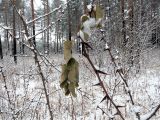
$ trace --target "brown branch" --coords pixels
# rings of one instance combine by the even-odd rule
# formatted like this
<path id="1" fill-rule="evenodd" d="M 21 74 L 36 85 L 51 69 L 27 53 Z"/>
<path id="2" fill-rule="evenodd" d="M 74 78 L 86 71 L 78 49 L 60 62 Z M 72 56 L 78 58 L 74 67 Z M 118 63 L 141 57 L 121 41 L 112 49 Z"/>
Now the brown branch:
<path id="1" fill-rule="evenodd" d="M 50 116 L 50 120 L 53 120 L 53 116 L 50 104 L 49 93 L 48 95 L 46 84 L 46 80 L 44 74 L 43 74 L 39 59 L 38 60 L 38 55 L 36 49 L 36 48 L 32 40 L 30 38 L 28 41 L 31 48 L 32 48 L 31 51 L 32 51 L 34 55 L 35 63 L 37 64 L 38 72 L 40 76 L 42 81 L 45 94 L 47 104 Z M 25 34 L 28 39 L 30 37 L 29 34 L 27 27 L 26 21 L 25 20 L 22 15 L 21 15 L 17 12 L 23 23 L 25 30 Z"/>
<path id="2" fill-rule="evenodd" d="M 110 97 L 102 81 L 100 77 L 99 72 L 97 72 L 97 70 L 94 65 L 89 56 L 89 55 L 86 50 L 86 46 L 84 46 L 83 55 L 84 56 L 85 56 L 88 61 L 93 69 L 99 81 L 100 85 L 102 88 L 105 94 L 107 99 L 110 100 L 110 101 L 117 111 L 117 112 L 122 119 L 123 120 L 125 120 L 121 112 L 117 106 L 114 102 Z M 83 41 L 82 38 L 81 40 Z"/>

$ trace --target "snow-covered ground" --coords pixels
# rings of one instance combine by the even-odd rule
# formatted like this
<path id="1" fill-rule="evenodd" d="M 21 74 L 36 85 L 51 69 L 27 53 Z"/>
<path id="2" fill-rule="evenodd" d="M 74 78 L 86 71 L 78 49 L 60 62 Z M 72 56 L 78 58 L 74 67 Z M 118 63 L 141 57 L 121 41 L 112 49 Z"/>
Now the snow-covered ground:
<path id="1" fill-rule="evenodd" d="M 52 54 L 48 58 L 55 66 L 55 68 L 51 66 L 46 66 L 43 62 L 41 63 L 45 77 L 50 99 L 52 112 L 55 120 L 69 120 L 73 119 L 80 120 L 106 120 L 115 117 L 114 115 L 116 112 L 115 110 L 108 100 L 101 102 L 105 95 L 100 86 L 93 86 L 99 82 L 93 71 L 87 60 L 80 55 L 74 55 L 80 64 L 80 74 L 79 87 L 77 90 L 77 99 L 70 96 L 65 96 L 59 85 L 60 76 L 60 72 L 57 70 L 61 70 L 60 65 L 64 62 L 62 54 L 56 55 Z M 6 77 L 6 82 L 10 97 L 12 102 L 12 106 L 9 105 L 4 82 L 2 76 L 0 76 L 0 110 L 1 114 L 0 119 L 5 120 L 11 120 L 12 114 L 14 113 L 18 120 L 28 120 L 32 119 L 47 120 L 49 119 L 49 115 L 47 107 L 41 79 L 37 72 L 37 68 L 32 57 L 18 57 L 18 63 L 19 64 L 15 65 L 12 57 L 7 56 L 0 62 L 0 66 L 3 66 L 3 71 Z M 136 75 L 131 76 L 128 81 L 129 85 L 129 90 L 131 91 L 135 105 L 133 106 L 131 105 L 130 100 L 123 87 L 123 83 L 119 77 L 115 77 L 112 73 L 111 64 L 110 66 L 107 61 L 106 63 L 105 67 L 99 68 L 112 75 L 101 75 L 101 77 L 109 94 L 117 105 L 122 106 L 121 111 L 125 117 L 125 120 L 138 120 L 135 116 L 135 112 L 139 112 L 143 116 L 141 120 L 145 120 L 145 116 L 146 118 L 159 103 L 160 95 L 160 66 L 159 58 L 156 54 L 160 51 L 156 49 L 145 54 L 144 55 L 143 59 L 141 59 L 142 68 L 140 73 Z M 160 120 L 159 113 L 157 112 L 156 116 L 152 117 L 152 120 Z M 118 87 L 115 88 L 115 83 L 119 83 Z M 109 59 L 109 57 L 104 57 L 104 61 Z M 120 120 L 117 114 L 115 120 Z M 145 59 L 148 57 L 150 59 Z M 9 108 L 12 107 L 13 109 Z"/>

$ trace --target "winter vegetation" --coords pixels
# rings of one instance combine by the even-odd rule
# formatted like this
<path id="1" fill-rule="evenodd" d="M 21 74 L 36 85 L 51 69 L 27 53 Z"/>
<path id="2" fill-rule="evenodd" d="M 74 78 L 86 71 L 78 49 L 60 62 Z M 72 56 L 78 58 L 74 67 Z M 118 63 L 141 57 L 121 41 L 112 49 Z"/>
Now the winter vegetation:
<path id="1" fill-rule="evenodd" d="M 0 120 L 160 120 L 160 30 L 160 0 L 65 0 L 0 0 Z"/>

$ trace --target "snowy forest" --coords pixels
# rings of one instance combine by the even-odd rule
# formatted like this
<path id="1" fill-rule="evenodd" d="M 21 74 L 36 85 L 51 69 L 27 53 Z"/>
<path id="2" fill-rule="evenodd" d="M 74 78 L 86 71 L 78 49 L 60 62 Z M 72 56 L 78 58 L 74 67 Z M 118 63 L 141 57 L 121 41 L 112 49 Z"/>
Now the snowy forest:
<path id="1" fill-rule="evenodd" d="M 0 120 L 160 120 L 160 0 L 0 0 Z"/>

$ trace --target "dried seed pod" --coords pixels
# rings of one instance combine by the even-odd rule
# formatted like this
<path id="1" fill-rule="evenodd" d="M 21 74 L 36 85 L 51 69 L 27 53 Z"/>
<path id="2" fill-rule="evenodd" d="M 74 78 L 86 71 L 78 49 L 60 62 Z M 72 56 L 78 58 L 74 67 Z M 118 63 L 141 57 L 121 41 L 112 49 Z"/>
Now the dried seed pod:
<path id="1" fill-rule="evenodd" d="M 67 41 L 64 42 L 64 58 L 66 61 L 67 63 L 69 60 L 72 56 L 71 52 L 72 48 L 72 41 L 67 40 Z"/>
<path id="2" fill-rule="evenodd" d="M 100 6 L 96 5 L 96 20 L 103 18 L 103 11 Z"/>
<path id="3" fill-rule="evenodd" d="M 89 17 L 88 16 L 84 14 L 84 15 L 81 16 L 81 21 L 82 23 L 89 19 Z"/>
<path id="4" fill-rule="evenodd" d="M 72 82 L 70 82 L 69 87 L 68 85 L 69 90 L 73 97 L 77 97 L 76 93 L 75 92 L 75 84 Z"/>
<path id="5" fill-rule="evenodd" d="M 67 65 L 68 65 L 69 72 L 68 75 L 68 80 L 71 82 L 78 83 L 79 79 L 79 63 L 73 58 L 71 58 Z"/>
<path id="6" fill-rule="evenodd" d="M 60 87 L 63 88 L 64 88 L 65 85 L 68 79 L 68 72 L 69 72 L 67 68 L 67 65 L 65 64 L 64 63 L 61 67 L 62 71 L 61 76 Z"/>

